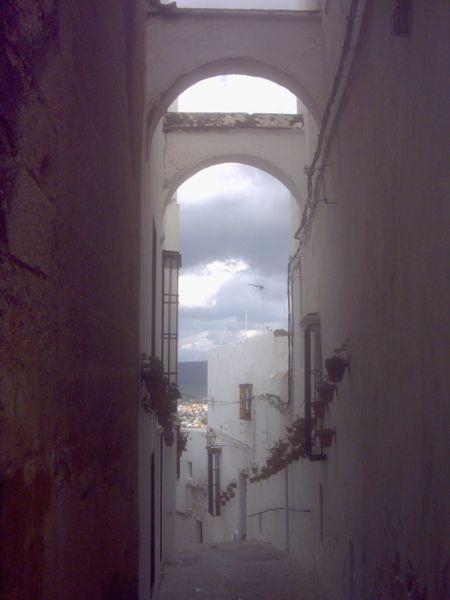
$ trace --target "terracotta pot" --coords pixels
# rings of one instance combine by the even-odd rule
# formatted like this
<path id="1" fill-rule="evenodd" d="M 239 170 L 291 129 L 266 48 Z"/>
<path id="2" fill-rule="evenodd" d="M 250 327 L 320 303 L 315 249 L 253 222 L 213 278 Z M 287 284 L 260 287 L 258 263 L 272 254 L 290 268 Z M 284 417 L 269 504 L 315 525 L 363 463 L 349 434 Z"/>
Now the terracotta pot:
<path id="1" fill-rule="evenodd" d="M 330 447 L 332 446 L 333 438 L 336 432 L 332 429 L 323 429 L 317 431 L 316 434 L 319 439 L 321 447 Z"/>
<path id="2" fill-rule="evenodd" d="M 325 360 L 325 365 L 328 375 L 329 380 L 334 383 L 338 383 L 342 382 L 345 371 L 348 365 L 348 361 L 344 358 L 339 356 L 334 356 Z"/>
<path id="3" fill-rule="evenodd" d="M 333 401 L 334 395 L 335 389 L 336 391 L 336 387 L 335 385 L 331 385 L 327 383 L 323 383 L 317 386 L 317 391 L 322 402 L 327 403 Z"/>

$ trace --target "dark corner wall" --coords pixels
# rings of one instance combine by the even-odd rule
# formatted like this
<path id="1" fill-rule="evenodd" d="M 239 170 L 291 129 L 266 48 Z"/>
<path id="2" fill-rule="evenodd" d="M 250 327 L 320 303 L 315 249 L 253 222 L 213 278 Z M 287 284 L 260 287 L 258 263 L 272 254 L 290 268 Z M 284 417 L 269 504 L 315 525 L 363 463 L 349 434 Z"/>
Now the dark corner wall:
<path id="1" fill-rule="evenodd" d="M 140 168 L 143 113 L 143 44 L 145 21 L 144 3 L 125 0 L 90 2 L 47 0 L 5 0 L 0 3 L 0 322 L 0 478 L 1 520 L 0 543 L 0 597 L 5 598 L 137 598 L 138 532 L 137 474 L 139 235 Z"/>

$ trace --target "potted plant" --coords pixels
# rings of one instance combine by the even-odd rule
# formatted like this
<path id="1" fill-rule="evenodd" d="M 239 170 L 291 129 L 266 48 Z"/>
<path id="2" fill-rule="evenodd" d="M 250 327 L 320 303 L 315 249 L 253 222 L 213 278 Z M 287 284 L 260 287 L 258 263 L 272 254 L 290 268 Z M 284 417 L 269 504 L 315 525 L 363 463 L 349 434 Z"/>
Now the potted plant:
<path id="1" fill-rule="evenodd" d="M 327 428 L 323 428 L 325 429 L 318 430 L 316 431 L 316 435 L 319 439 L 320 444 L 322 448 L 327 447 L 331 447 L 333 440 L 334 435 L 335 437 L 335 430 Z"/>
<path id="2" fill-rule="evenodd" d="M 323 403 L 328 403 L 332 401 L 334 396 L 334 393 L 336 389 L 336 385 L 328 381 L 328 379 L 327 378 L 317 386 L 317 391 L 319 395 L 320 399 Z"/>
<path id="3" fill-rule="evenodd" d="M 159 358 L 142 354 L 141 357 L 141 377 L 145 385 L 147 393 L 143 401 L 145 412 L 155 411 L 158 421 L 163 430 L 164 439 L 167 445 L 172 446 L 175 438 L 174 431 L 174 427 L 177 422 L 177 401 L 181 396 L 177 385 L 169 381 L 168 377 L 164 375 L 164 370 L 162 362 Z"/>
<path id="4" fill-rule="evenodd" d="M 345 371 L 349 364 L 347 354 L 348 347 L 347 344 L 347 339 L 340 347 L 334 350 L 334 354 L 332 357 L 325 359 L 325 366 L 328 374 L 328 378 L 330 382 L 336 383 L 340 383 L 343 379 Z"/>
<path id="5" fill-rule="evenodd" d="M 161 392 L 164 385 L 164 368 L 162 362 L 159 358 L 152 356 L 147 356 L 144 352 L 141 356 L 141 378 L 145 385 L 147 392 L 152 396 L 158 396 Z"/>

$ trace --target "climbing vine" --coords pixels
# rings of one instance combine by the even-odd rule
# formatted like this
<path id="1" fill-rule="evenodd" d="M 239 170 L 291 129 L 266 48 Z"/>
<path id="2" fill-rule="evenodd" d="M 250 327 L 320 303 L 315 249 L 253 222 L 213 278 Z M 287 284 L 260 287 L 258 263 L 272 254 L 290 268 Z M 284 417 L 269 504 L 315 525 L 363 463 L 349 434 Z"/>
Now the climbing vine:
<path id="1" fill-rule="evenodd" d="M 230 499 L 235 497 L 235 491 L 237 487 L 237 484 L 235 480 L 231 481 L 225 489 L 225 490 L 220 493 L 219 499 L 222 506 L 226 506 L 225 505 Z"/>
<path id="2" fill-rule="evenodd" d="M 291 426 L 286 427 L 287 435 L 285 439 L 278 440 L 270 449 L 264 465 L 259 468 L 255 466 L 251 469 L 253 476 L 249 477 L 250 482 L 257 482 L 268 479 L 283 470 L 290 464 L 298 460 L 306 455 L 305 446 L 305 419 L 298 416 Z"/>

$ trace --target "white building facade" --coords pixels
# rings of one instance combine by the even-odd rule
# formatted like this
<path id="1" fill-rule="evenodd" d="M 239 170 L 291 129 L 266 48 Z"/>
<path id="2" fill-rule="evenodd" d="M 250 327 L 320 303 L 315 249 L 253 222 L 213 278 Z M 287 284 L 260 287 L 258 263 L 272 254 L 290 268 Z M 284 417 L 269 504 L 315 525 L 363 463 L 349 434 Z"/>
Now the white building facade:
<path id="1" fill-rule="evenodd" d="M 254 336 L 237 343 L 213 349 L 208 356 L 208 512 L 205 525 L 205 540 L 214 542 L 246 539 L 246 538 L 270 541 L 280 547 L 285 548 L 284 512 L 286 500 L 282 474 L 264 482 L 263 493 L 255 493 L 255 485 L 250 483 L 252 468 L 265 462 L 267 451 L 273 443 L 285 435 L 288 422 L 287 404 L 288 400 L 288 348 L 287 331 L 277 330 Z"/>
<path id="2" fill-rule="evenodd" d="M 207 442 L 206 428 L 184 428 L 183 433 L 187 435 L 186 450 L 181 454 L 176 489 L 176 542 L 178 547 L 190 542 L 203 543 L 203 523 L 207 509 L 207 458 L 205 450 Z"/>

